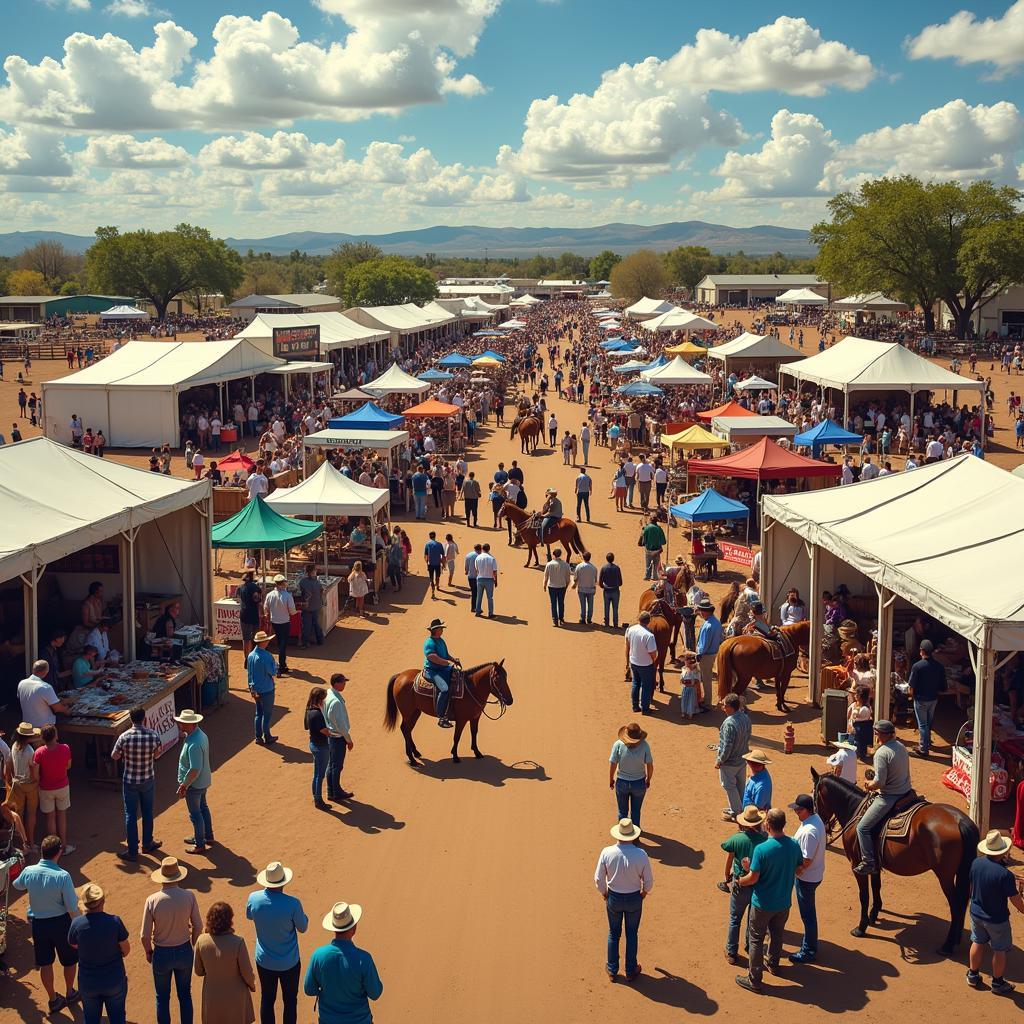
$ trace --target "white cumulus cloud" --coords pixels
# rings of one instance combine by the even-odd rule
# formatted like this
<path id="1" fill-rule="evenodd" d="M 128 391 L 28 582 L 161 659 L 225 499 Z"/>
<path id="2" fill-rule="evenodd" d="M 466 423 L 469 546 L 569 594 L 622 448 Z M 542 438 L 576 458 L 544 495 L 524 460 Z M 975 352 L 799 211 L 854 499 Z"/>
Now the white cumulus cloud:
<path id="1" fill-rule="evenodd" d="M 83 152 L 85 162 L 95 167 L 130 169 L 150 169 L 178 167 L 190 163 L 192 158 L 184 148 L 167 142 L 158 137 L 147 140 L 141 140 L 129 134 L 118 134 L 91 138 Z"/>
<path id="2" fill-rule="evenodd" d="M 248 132 L 241 136 L 223 136 L 206 145 L 198 154 L 199 163 L 205 165 L 253 170 L 288 169 L 307 167 L 314 161 L 337 161 L 344 157 L 345 145 L 341 139 L 331 144 L 313 143 L 304 133 L 279 131 L 268 137 L 255 132 Z"/>
<path id="3" fill-rule="evenodd" d="M 58 133 L 32 128 L 19 128 L 9 132 L 0 129 L 0 174 L 44 177 L 67 177 L 73 174 L 72 162 Z"/>
<path id="4" fill-rule="evenodd" d="M 990 63 L 1001 73 L 1024 61 L 1024 0 L 1017 0 L 999 17 L 978 18 L 973 12 L 962 10 L 953 15 L 948 21 L 927 26 L 917 36 L 907 40 L 907 52 L 912 59 L 954 59 L 960 66 L 975 63 Z"/>

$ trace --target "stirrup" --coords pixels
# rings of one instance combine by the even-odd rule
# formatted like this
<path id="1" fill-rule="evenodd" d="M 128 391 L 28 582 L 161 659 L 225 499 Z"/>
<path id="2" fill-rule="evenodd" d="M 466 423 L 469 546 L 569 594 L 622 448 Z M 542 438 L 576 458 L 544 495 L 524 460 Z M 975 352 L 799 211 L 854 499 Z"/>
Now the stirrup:
<path id="1" fill-rule="evenodd" d="M 878 873 L 879 869 L 875 862 L 870 862 L 862 859 L 853 869 L 854 873 L 859 875 L 868 876 Z"/>
<path id="2" fill-rule="evenodd" d="M 446 717 L 441 717 L 438 721 L 438 726 L 441 728 L 453 728 L 453 723 Z"/>

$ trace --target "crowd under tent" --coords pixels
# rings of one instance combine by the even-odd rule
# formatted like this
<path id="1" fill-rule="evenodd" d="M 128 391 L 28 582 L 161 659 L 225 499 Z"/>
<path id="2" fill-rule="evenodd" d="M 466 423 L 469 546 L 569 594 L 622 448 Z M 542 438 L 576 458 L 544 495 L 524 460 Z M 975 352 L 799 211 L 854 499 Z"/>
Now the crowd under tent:
<path id="1" fill-rule="evenodd" d="M 813 307 L 824 306 L 828 304 L 828 299 L 808 288 L 795 288 L 782 293 L 774 300 L 779 305 L 791 305 L 801 307 L 806 306 Z"/>
<path id="2" fill-rule="evenodd" d="M 510 306 L 531 307 L 541 304 L 544 300 L 535 297 L 529 294 L 526 294 L 518 298 L 512 299 L 509 304 Z"/>
<path id="3" fill-rule="evenodd" d="M 1016 525 L 1024 498 L 1024 480 L 969 454 L 842 488 L 788 496 L 764 496 L 762 535 L 762 592 L 768 607 L 777 608 L 791 585 L 807 593 L 811 624 L 809 684 L 811 700 L 820 700 L 822 615 L 818 594 L 841 583 L 877 599 L 879 684 L 876 688 L 875 718 L 888 717 L 895 616 L 901 609 L 919 610 L 965 640 L 975 679 L 973 756 L 970 813 L 983 835 L 988 828 L 995 671 L 1024 647 L 1024 602 L 1017 574 L 1006 569 L 1024 563 L 1024 532 Z"/>
<path id="4" fill-rule="evenodd" d="M 722 362 L 725 374 L 747 371 L 776 376 L 780 365 L 798 360 L 803 358 L 799 352 L 773 336 L 761 336 L 745 332 L 736 338 L 707 350 L 708 356 Z"/>
<path id="5" fill-rule="evenodd" d="M 778 384 L 774 383 L 756 375 L 736 382 L 733 386 L 734 391 L 773 391 L 778 389 Z"/>
<path id="6" fill-rule="evenodd" d="M 710 350 L 706 347 L 688 340 L 667 347 L 663 350 L 665 355 L 672 356 L 706 356 Z"/>
<path id="7" fill-rule="evenodd" d="M 357 387 L 353 387 L 343 392 L 339 392 L 332 395 L 331 401 L 335 408 L 352 405 L 357 407 L 368 402 L 374 402 L 378 396 L 372 394 Z"/>
<path id="8" fill-rule="evenodd" d="M 104 322 L 113 322 L 143 320 L 150 320 L 151 316 L 148 312 L 129 305 L 115 305 L 109 309 L 100 313 L 100 320 Z"/>
<path id="9" fill-rule="evenodd" d="M 743 503 L 722 495 L 712 488 L 707 488 L 694 498 L 682 504 L 669 506 L 669 516 L 691 523 L 720 522 L 741 519 L 746 520 L 746 534 L 744 543 L 749 545 L 750 509 Z"/>
<path id="10" fill-rule="evenodd" d="M 376 451 L 386 458 L 389 468 L 400 469 L 400 452 L 409 440 L 409 432 L 402 430 L 373 430 L 327 429 L 303 436 L 303 476 L 308 476 L 322 463 L 329 450 L 348 451 Z"/>
<path id="11" fill-rule="evenodd" d="M 674 309 L 649 319 L 644 320 L 641 326 L 645 329 L 653 332 L 670 331 L 687 331 L 720 330 L 722 325 L 683 309 Z"/>
<path id="12" fill-rule="evenodd" d="M 472 358 L 457 352 L 451 352 L 437 360 L 438 367 L 461 368 L 472 366 Z"/>
<path id="13" fill-rule="evenodd" d="M 136 611 L 154 602 L 181 601 L 181 622 L 211 629 L 210 538 L 212 503 L 210 481 L 192 482 L 144 471 L 92 456 L 40 436 L 0 448 L 0 520 L 5 526 L 0 544 L 0 619 L 4 654 L 0 654 L 0 702 L 27 672 L 54 630 L 67 629 L 70 637 L 82 621 L 80 607 L 92 582 L 101 582 L 112 619 L 111 645 L 133 660 L 142 637 L 136 633 Z"/>
<path id="14" fill-rule="evenodd" d="M 682 357 L 677 355 L 670 361 L 666 361 L 662 365 L 640 372 L 643 378 L 660 387 L 669 386 L 702 385 L 710 385 L 713 381 L 709 375 L 695 369 L 684 361 Z"/>
<path id="15" fill-rule="evenodd" d="M 130 341 L 98 362 L 59 379 L 41 383 L 45 436 L 57 440 L 70 440 L 70 421 L 76 413 L 85 427 L 103 431 L 110 447 L 158 447 L 166 442 L 173 448 L 181 447 L 179 401 L 192 388 L 213 386 L 218 394 L 212 404 L 223 413 L 230 408 L 225 392 L 228 381 L 249 380 L 251 395 L 255 395 L 255 377 L 287 366 L 283 360 L 274 358 L 243 338 L 202 343 L 155 340 Z"/>
<path id="16" fill-rule="evenodd" d="M 842 392 L 844 397 L 844 423 L 848 423 L 850 396 L 857 393 L 906 392 L 910 397 L 909 415 L 913 418 L 915 394 L 945 391 L 955 396 L 959 391 L 977 391 L 982 417 L 982 439 L 985 435 L 985 382 L 963 377 L 931 362 L 899 344 L 849 336 L 827 349 L 810 357 L 780 367 L 780 376 L 789 376 L 799 383 L 808 383 Z"/>
<path id="17" fill-rule="evenodd" d="M 823 420 L 809 430 L 796 435 L 793 439 L 794 446 L 811 447 L 813 457 L 817 458 L 822 448 L 828 446 L 842 447 L 852 445 L 859 445 L 863 439 L 861 435 L 848 431 L 831 420 Z"/>
<path id="18" fill-rule="evenodd" d="M 628 319 L 639 320 L 646 320 L 667 313 L 680 311 L 678 307 L 666 300 L 660 300 L 645 296 L 623 310 Z"/>
<path id="19" fill-rule="evenodd" d="M 419 380 L 403 370 L 396 364 L 392 364 L 387 370 L 374 380 L 363 386 L 367 390 L 382 395 L 396 394 L 411 395 L 420 395 L 429 391 L 429 384 Z"/>
<path id="20" fill-rule="evenodd" d="M 713 434 L 698 424 L 694 424 L 689 427 L 674 434 L 660 436 L 661 444 L 668 447 L 673 456 L 676 450 L 680 450 L 686 453 L 705 450 L 716 451 L 726 451 L 730 448 L 729 442 Z"/>

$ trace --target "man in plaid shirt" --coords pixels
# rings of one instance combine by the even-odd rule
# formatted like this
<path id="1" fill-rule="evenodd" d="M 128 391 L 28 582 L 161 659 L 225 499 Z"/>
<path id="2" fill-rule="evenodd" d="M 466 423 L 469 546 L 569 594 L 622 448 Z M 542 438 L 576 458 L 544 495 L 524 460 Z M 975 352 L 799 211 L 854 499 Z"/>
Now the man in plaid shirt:
<path id="1" fill-rule="evenodd" d="M 139 846 L 137 819 L 140 809 L 142 818 L 142 851 L 147 854 L 158 849 L 162 843 L 153 839 L 153 817 L 155 786 L 155 758 L 161 745 L 160 737 L 156 732 L 144 726 L 145 709 L 135 708 L 130 711 L 131 727 L 116 739 L 111 756 L 116 761 L 124 760 L 123 789 L 127 850 L 117 853 L 120 859 L 130 862 L 137 862 Z"/>

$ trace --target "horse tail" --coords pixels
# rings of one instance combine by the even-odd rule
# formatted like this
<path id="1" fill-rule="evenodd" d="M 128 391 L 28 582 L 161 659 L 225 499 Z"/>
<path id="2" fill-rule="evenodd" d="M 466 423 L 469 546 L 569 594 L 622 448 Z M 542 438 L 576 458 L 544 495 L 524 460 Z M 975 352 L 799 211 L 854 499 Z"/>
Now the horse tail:
<path id="1" fill-rule="evenodd" d="M 719 695 L 723 696 L 732 690 L 733 684 L 733 676 L 730 655 L 731 646 L 727 641 L 723 641 L 716 656 L 716 669 Z"/>
<path id="2" fill-rule="evenodd" d="M 980 838 L 980 834 L 975 822 L 965 815 L 960 814 L 958 824 L 962 846 L 961 857 L 955 880 L 955 904 L 952 925 L 957 928 L 956 941 L 959 941 L 959 931 L 962 927 L 970 893 L 970 873 L 972 865 L 977 856 L 977 848 Z"/>
<path id="3" fill-rule="evenodd" d="M 573 531 L 572 542 L 576 553 L 582 555 L 586 550 L 582 541 L 578 526 L 573 523 Z"/>
<path id="4" fill-rule="evenodd" d="M 395 674 L 390 679 L 387 686 L 386 711 L 384 721 L 384 729 L 389 732 L 395 730 L 398 717 L 398 708 L 394 693 L 394 686 L 399 674 Z"/>

